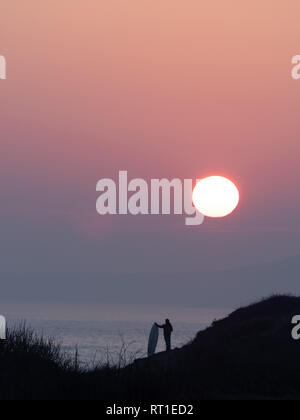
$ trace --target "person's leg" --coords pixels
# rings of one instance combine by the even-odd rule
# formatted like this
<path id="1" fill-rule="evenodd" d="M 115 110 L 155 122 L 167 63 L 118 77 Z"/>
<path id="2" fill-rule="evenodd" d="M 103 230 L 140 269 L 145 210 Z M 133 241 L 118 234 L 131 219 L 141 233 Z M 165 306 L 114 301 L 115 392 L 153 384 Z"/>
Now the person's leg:
<path id="1" fill-rule="evenodd" d="M 165 337 L 166 345 L 166 349 L 167 351 L 171 351 L 171 336 L 167 336 Z"/>

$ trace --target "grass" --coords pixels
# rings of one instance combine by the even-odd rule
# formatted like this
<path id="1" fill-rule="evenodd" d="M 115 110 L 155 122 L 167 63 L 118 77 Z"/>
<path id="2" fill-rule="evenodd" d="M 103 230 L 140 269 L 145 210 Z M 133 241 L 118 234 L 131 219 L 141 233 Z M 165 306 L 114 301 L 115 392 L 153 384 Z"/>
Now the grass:
<path id="1" fill-rule="evenodd" d="M 79 352 L 76 348 L 74 356 L 63 351 L 60 345 L 53 340 L 39 335 L 25 323 L 7 330 L 7 339 L 0 342 L 0 400 L 65 400 L 82 399 L 87 400 L 92 399 L 106 399 L 115 394 L 119 384 L 123 385 L 120 381 L 121 372 L 137 358 L 139 353 L 132 354 L 129 350 L 131 343 L 127 344 L 123 340 L 117 357 L 113 356 L 107 348 L 102 363 L 93 363 L 88 367 L 80 362 Z M 117 391 L 122 393 L 122 387 Z"/>
<path id="2" fill-rule="evenodd" d="M 214 322 L 210 328 L 198 333 L 195 339 L 187 345 L 168 354 L 164 353 L 156 355 L 149 359 L 134 360 L 128 360 L 128 348 L 124 343 L 120 349 L 119 362 L 114 364 L 108 352 L 105 362 L 89 369 L 81 367 L 77 351 L 73 358 L 63 352 L 60 346 L 53 341 L 39 336 L 24 325 L 8 331 L 7 340 L 0 342 L 0 399 L 7 400 L 166 400 L 261 399 L 300 399 L 300 344 L 291 339 L 291 320 L 293 316 L 300 313 L 300 298 L 289 296 L 274 296 L 270 298 L 233 312 L 228 318 Z"/>

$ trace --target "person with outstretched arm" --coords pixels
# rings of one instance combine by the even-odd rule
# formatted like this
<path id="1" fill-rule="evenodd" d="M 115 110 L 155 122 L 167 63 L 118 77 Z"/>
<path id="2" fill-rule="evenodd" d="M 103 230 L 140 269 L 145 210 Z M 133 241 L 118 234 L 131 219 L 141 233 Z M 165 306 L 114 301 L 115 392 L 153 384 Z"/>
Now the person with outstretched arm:
<path id="1" fill-rule="evenodd" d="M 165 323 L 164 325 L 160 325 L 156 323 L 156 326 L 164 330 L 164 337 L 166 344 L 166 350 L 167 352 L 171 351 L 171 336 L 173 331 L 173 327 L 169 319 L 166 319 Z"/>

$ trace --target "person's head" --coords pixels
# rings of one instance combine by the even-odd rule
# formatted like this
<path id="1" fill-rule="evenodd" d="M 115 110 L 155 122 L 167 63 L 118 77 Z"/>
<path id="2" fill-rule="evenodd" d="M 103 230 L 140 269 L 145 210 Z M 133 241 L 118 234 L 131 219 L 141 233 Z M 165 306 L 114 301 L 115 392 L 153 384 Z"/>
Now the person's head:
<path id="1" fill-rule="evenodd" d="M 168 319 L 166 319 L 166 324 L 170 324 L 170 320 Z"/>

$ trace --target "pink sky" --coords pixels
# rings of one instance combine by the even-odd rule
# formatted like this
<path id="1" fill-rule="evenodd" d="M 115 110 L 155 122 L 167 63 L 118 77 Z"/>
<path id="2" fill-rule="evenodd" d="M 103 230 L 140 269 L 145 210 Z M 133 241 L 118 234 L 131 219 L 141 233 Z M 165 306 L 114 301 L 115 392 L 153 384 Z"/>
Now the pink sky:
<path id="1" fill-rule="evenodd" d="M 300 53 L 299 32 L 300 3 L 292 0 L 255 0 L 247 3 L 236 0 L 189 1 L 175 0 L 108 0 L 104 1 L 80 0 L 4 0 L 1 6 L 0 27 L 0 53 L 6 56 L 8 67 L 8 81 L 0 81 L 1 179 L 0 184 L 2 196 L 0 214 L 9 249 L 5 248 L 8 260 L 21 256 L 22 275 L 15 268 L 11 274 L 17 284 L 21 278 L 32 275 L 29 262 L 38 251 L 43 257 L 60 243 L 61 252 L 55 263 L 72 277 L 69 261 L 79 255 L 95 276 L 102 273 L 95 262 L 98 246 L 102 247 L 105 241 L 113 241 L 104 253 L 109 260 L 115 258 L 122 274 L 132 272 L 135 258 L 124 254 L 119 242 L 130 243 L 137 254 L 144 245 L 147 257 L 140 257 L 138 272 L 148 272 L 153 263 L 168 273 L 174 260 L 181 255 L 176 271 L 197 270 L 197 248 L 201 249 L 200 262 L 208 269 L 276 260 L 299 253 L 299 138 L 300 122 L 299 115 L 300 83 L 291 79 L 291 57 Z M 103 177 L 114 177 L 124 168 L 133 177 L 153 178 L 160 177 L 195 178 L 218 173 L 228 176 L 240 186 L 241 204 L 237 212 L 222 222 L 209 222 L 196 232 L 187 231 L 173 218 L 161 220 L 101 219 L 95 214 L 96 182 Z M 158 253 L 149 245 L 156 231 L 163 236 L 164 250 Z M 29 239 L 30 245 L 25 258 L 22 250 Z"/>

